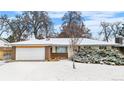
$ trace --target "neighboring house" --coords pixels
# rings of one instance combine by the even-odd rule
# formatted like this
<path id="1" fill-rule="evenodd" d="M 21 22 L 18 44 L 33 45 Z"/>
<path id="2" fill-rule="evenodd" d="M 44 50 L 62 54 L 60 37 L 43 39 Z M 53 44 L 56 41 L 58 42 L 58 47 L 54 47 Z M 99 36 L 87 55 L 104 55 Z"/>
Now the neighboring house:
<path id="1" fill-rule="evenodd" d="M 61 59 L 66 59 L 71 57 L 72 55 L 72 51 L 70 47 L 70 40 L 72 39 L 68 38 L 48 38 L 50 39 L 35 40 L 37 39 L 33 40 L 32 40 L 17 42 L 10 44 L 12 45 L 14 50 L 14 54 L 13 59 L 18 60 L 44 60 Z M 110 48 L 114 46 L 116 46 L 119 44 L 105 42 L 103 41 L 94 40 L 90 39 L 83 38 L 79 44 L 78 45 L 79 48 L 91 47 L 92 48 Z"/>
<path id="2" fill-rule="evenodd" d="M 10 59 L 12 54 L 12 49 L 11 44 L 7 41 L 1 38 L 0 39 L 0 60 L 6 59 Z"/>

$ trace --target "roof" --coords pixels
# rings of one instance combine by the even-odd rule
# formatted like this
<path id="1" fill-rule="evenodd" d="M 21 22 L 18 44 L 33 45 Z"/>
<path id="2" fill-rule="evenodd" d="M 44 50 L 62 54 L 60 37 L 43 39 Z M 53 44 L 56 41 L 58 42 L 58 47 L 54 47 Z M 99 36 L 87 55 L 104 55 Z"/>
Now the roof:
<path id="1" fill-rule="evenodd" d="M 124 47 L 124 37 L 122 37 L 123 39 L 122 44 L 116 43 L 118 45 L 115 47 Z M 115 43 L 115 38 L 114 38 L 109 41 L 109 42 L 114 43 Z"/>
<path id="2" fill-rule="evenodd" d="M 0 38 L 0 47 L 11 47 L 11 44 L 7 41 L 4 39 Z"/>
<path id="3" fill-rule="evenodd" d="M 32 45 L 30 46 L 37 45 L 70 45 L 70 43 L 71 39 L 69 38 L 50 38 L 49 40 L 47 39 L 38 40 L 36 39 L 24 41 L 19 42 L 11 43 L 12 46 L 23 46 Z M 108 42 L 96 40 L 84 38 L 80 38 L 80 40 L 78 41 L 80 41 L 79 45 L 117 45 L 115 43 L 109 42 L 108 44 Z"/>

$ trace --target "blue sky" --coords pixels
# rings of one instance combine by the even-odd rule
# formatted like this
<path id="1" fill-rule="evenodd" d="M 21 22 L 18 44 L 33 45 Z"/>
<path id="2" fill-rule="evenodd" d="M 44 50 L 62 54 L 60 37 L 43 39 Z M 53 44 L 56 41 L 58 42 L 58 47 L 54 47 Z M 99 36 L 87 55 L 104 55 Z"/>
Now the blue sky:
<path id="1" fill-rule="evenodd" d="M 99 38 L 99 39 L 103 36 L 99 36 L 98 33 L 99 32 L 101 31 L 100 22 L 102 21 L 111 22 L 115 22 L 119 21 L 124 22 L 124 12 L 120 11 L 116 12 L 112 11 L 107 12 L 105 11 L 82 11 L 82 16 L 83 16 L 85 20 L 84 22 L 87 28 L 88 27 L 91 31 L 91 32 L 94 38 Z M 57 30 L 58 32 L 61 25 L 62 21 L 61 19 L 65 12 L 49 12 L 50 17 L 52 18 L 54 23 L 55 23 L 55 27 Z"/>
<path id="2" fill-rule="evenodd" d="M 105 11 L 82 11 L 82 16 L 83 16 L 85 20 L 84 22 L 86 26 L 90 29 L 92 34 L 94 38 L 101 38 L 98 36 L 98 32 L 101 30 L 100 23 L 102 21 L 111 22 L 115 22 L 119 21 L 124 22 L 124 12 L 120 11 L 116 12 L 112 11 L 107 12 Z M 64 14 L 66 11 L 57 11 L 59 12 L 55 11 L 49 11 L 49 16 L 51 17 L 54 24 L 54 26 L 57 32 L 61 31 L 60 30 L 60 27 L 62 23 L 62 20 L 61 19 Z M 7 14 L 9 17 L 14 17 L 15 15 L 21 13 L 18 11 L 1 11 L 0 14 L 1 15 Z"/>

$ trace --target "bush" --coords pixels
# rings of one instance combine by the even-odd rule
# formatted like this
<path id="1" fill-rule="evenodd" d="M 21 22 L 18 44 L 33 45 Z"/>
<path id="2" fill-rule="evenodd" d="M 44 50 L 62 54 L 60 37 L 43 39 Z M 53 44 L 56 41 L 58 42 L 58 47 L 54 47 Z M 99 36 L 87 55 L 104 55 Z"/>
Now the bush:
<path id="1" fill-rule="evenodd" d="M 124 55 L 119 52 L 118 50 L 112 49 L 105 49 L 107 50 L 101 49 L 93 49 L 89 48 L 91 49 L 87 48 L 88 49 L 84 48 L 86 49 L 82 49 L 72 57 L 72 60 L 76 62 L 89 63 L 105 64 L 112 65 L 124 65 Z"/>

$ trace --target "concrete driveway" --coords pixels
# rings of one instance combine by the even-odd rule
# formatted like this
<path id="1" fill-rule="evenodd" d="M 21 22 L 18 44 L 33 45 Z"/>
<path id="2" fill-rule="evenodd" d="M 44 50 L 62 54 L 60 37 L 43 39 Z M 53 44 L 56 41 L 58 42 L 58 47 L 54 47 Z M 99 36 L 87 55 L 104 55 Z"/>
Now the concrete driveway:
<path id="1" fill-rule="evenodd" d="M 124 80 L 124 67 L 122 66 L 111 66 L 107 65 L 93 64 L 88 64 L 76 63 L 76 68 L 78 69 L 72 69 L 72 62 L 71 62 L 67 60 L 62 60 L 64 61 L 56 62 L 17 62 L 7 63 L 4 65 L 0 66 L 0 78 L 1 82 L 3 80 L 8 81 L 12 81 L 19 80 L 17 81 L 24 80 L 37 80 L 35 81 L 44 80 L 63 80 L 61 81 L 68 80 L 96 80 L 94 81 L 99 80 Z"/>
<path id="2" fill-rule="evenodd" d="M 0 61 L 0 66 L 6 64 L 6 61 Z"/>

